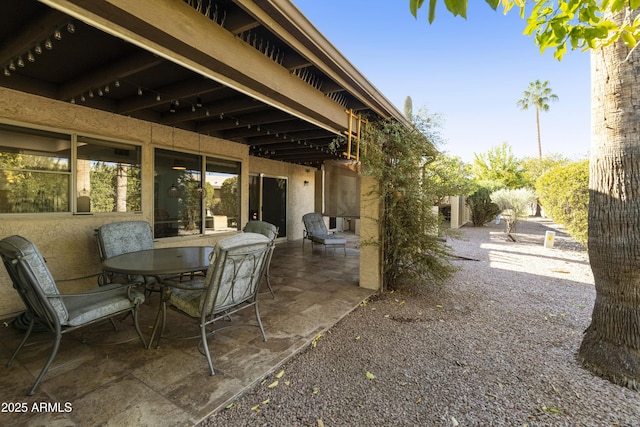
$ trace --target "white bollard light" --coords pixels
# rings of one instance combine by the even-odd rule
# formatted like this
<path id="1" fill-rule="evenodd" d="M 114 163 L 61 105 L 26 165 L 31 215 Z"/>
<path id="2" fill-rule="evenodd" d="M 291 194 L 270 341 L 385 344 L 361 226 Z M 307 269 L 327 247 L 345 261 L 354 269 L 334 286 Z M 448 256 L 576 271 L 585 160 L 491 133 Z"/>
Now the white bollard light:
<path id="1" fill-rule="evenodd" d="M 554 247 L 555 234 L 557 234 L 553 231 L 546 231 L 545 235 L 544 248 L 551 249 Z"/>

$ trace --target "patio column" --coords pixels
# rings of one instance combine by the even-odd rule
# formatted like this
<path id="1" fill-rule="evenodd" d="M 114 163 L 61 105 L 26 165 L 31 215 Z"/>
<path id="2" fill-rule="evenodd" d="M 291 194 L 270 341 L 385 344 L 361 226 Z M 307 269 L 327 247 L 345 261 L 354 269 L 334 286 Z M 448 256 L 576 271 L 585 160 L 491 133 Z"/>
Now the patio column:
<path id="1" fill-rule="evenodd" d="M 379 195 L 377 181 L 371 177 L 365 176 L 361 176 L 360 205 L 360 237 L 361 241 L 360 254 L 360 286 L 368 289 L 379 290 L 383 290 L 383 275 L 382 250 L 383 246 L 382 235 L 380 231 L 380 221 L 382 214 L 382 207 Z M 377 244 L 363 244 L 367 242 L 373 242 Z"/>

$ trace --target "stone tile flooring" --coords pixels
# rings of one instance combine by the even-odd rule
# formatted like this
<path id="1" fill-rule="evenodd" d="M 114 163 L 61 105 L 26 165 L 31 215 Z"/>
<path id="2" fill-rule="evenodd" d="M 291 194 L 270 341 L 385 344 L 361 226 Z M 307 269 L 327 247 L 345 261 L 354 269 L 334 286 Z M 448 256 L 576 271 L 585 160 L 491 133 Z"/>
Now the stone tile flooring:
<path id="1" fill-rule="evenodd" d="M 0 327 L 0 394 L 2 405 L 0 409 L 0 426 L 56 425 L 73 426 L 107 425 L 126 426 L 182 426 L 196 424 L 257 382 L 311 342 L 316 335 L 328 329 L 374 292 L 358 287 L 359 267 L 359 252 L 356 248 L 357 238 L 348 234 L 349 240 L 346 258 L 342 250 L 325 252 L 323 247 L 305 243 L 304 252 L 301 240 L 279 243 L 276 247 L 271 266 L 271 282 L 276 298 L 272 299 L 265 282 L 260 295 L 260 312 L 268 341 L 263 342 L 251 308 L 233 316 L 233 322 L 221 322 L 222 329 L 209 339 L 216 376 L 209 376 L 207 361 L 197 348 L 198 327 L 196 322 L 172 310 L 168 311 L 166 332 L 159 348 L 144 349 L 137 337 L 130 317 L 116 320 L 120 330 L 115 332 L 108 321 L 64 335 L 58 356 L 33 397 L 27 393 L 49 354 L 52 342 L 50 333 L 33 333 L 28 346 L 23 349 L 10 369 L 5 365 L 23 334 L 10 326 Z M 139 317 L 143 333 L 149 337 L 158 306 L 159 296 L 155 293 L 141 306 Z"/>

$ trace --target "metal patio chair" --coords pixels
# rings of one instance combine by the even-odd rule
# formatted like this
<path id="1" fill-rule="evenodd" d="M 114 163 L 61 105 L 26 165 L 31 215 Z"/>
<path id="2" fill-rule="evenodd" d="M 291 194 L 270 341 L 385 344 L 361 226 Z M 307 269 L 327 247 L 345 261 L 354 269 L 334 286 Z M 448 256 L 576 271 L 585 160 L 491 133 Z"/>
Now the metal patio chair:
<path id="1" fill-rule="evenodd" d="M 47 372 L 58 351 L 63 334 L 100 321 L 110 319 L 114 316 L 123 313 L 131 313 L 136 331 L 142 343 L 147 347 L 138 324 L 137 312 L 138 306 L 145 300 L 144 295 L 135 289 L 136 284 L 125 285 L 117 284 L 109 284 L 90 291 L 72 294 L 60 294 L 55 282 L 40 252 L 32 242 L 21 236 L 14 235 L 0 240 L 0 255 L 16 290 L 17 290 L 30 315 L 30 321 L 22 340 L 8 361 L 7 366 L 11 367 L 12 363 L 27 341 L 34 327 L 36 320 L 54 335 L 53 350 L 28 394 L 33 395 L 37 387 Z"/>
<path id="2" fill-rule="evenodd" d="M 268 222 L 255 220 L 251 220 L 245 225 L 244 232 L 251 232 L 261 234 L 267 237 L 272 241 L 276 239 L 280 228 Z M 274 249 L 275 249 L 275 243 L 268 254 L 265 275 L 268 288 L 274 300 L 275 296 L 270 281 L 270 265 Z"/>
<path id="3" fill-rule="evenodd" d="M 101 225 L 95 232 L 99 255 L 102 261 L 121 254 L 144 250 L 153 249 L 154 247 L 152 230 L 150 224 L 145 221 L 120 221 Z M 111 272 L 104 271 L 98 278 L 98 282 L 101 286 L 110 283 L 125 283 L 135 280 L 142 281 L 146 285 L 152 283 L 155 279 L 151 278 L 137 277 L 133 278 Z"/>
<path id="4" fill-rule="evenodd" d="M 209 333 L 207 327 L 241 310 L 253 307 L 255 311 L 255 316 L 264 341 L 266 337 L 258 309 L 258 294 L 259 286 L 264 274 L 268 255 L 274 243 L 265 236 L 255 233 L 242 233 L 222 240 L 216 245 L 204 282 L 179 282 L 172 285 L 167 302 L 181 313 L 199 319 L 200 333 L 199 350 L 206 356 L 211 375 L 215 374 L 207 340 Z"/>
<path id="5" fill-rule="evenodd" d="M 303 221 L 305 228 L 303 236 L 303 251 L 305 240 L 310 240 L 312 245 L 312 251 L 314 244 L 320 244 L 324 245 L 326 254 L 327 247 L 337 248 L 335 247 L 342 247 L 346 257 L 346 246 L 347 240 L 343 237 L 330 233 L 326 227 L 322 215 L 314 212 L 303 215 Z"/>

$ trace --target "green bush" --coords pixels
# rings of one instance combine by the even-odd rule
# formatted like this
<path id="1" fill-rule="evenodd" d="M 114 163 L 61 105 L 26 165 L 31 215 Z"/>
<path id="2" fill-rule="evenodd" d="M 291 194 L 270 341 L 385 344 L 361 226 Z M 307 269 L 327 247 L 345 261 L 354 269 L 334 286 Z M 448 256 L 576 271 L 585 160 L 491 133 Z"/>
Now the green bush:
<path id="1" fill-rule="evenodd" d="M 418 283 L 429 285 L 439 285 L 453 273 L 454 267 L 450 262 L 451 248 L 442 242 L 438 233 L 439 219 L 433 208 L 436 201 L 440 199 L 440 188 L 432 170 L 428 169 L 439 155 L 431 141 L 435 138 L 426 121 L 420 121 L 420 116 L 413 116 L 414 128 L 394 121 L 371 122 L 367 128 L 361 147 L 366 154 L 362 155 L 362 174 L 374 177 L 377 184 L 365 194 L 378 196 L 384 210 L 380 223 L 383 246 L 384 288 L 394 288 L 401 284 Z M 363 245 L 381 243 L 364 240 Z"/>
<path id="2" fill-rule="evenodd" d="M 528 216 L 528 212 L 535 208 L 536 204 L 536 195 L 533 190 L 526 188 L 521 188 L 517 189 L 501 189 L 490 194 L 491 199 L 500 209 L 504 215 L 506 226 L 506 232 L 509 234 L 516 232 L 517 225 L 520 219 Z"/>
<path id="3" fill-rule="evenodd" d="M 500 209 L 496 204 L 491 201 L 490 194 L 491 191 L 487 188 L 481 187 L 474 192 L 474 193 L 467 197 L 466 202 L 471 211 L 471 219 L 474 226 L 481 226 L 490 221 L 500 213 Z"/>
<path id="4" fill-rule="evenodd" d="M 554 167 L 539 178 L 536 183 L 536 190 L 541 204 L 546 214 L 556 222 L 563 225 L 571 236 L 577 241 L 583 244 L 587 243 L 588 228 L 587 224 L 589 196 L 588 186 L 589 170 L 588 160 L 584 160 Z"/>

